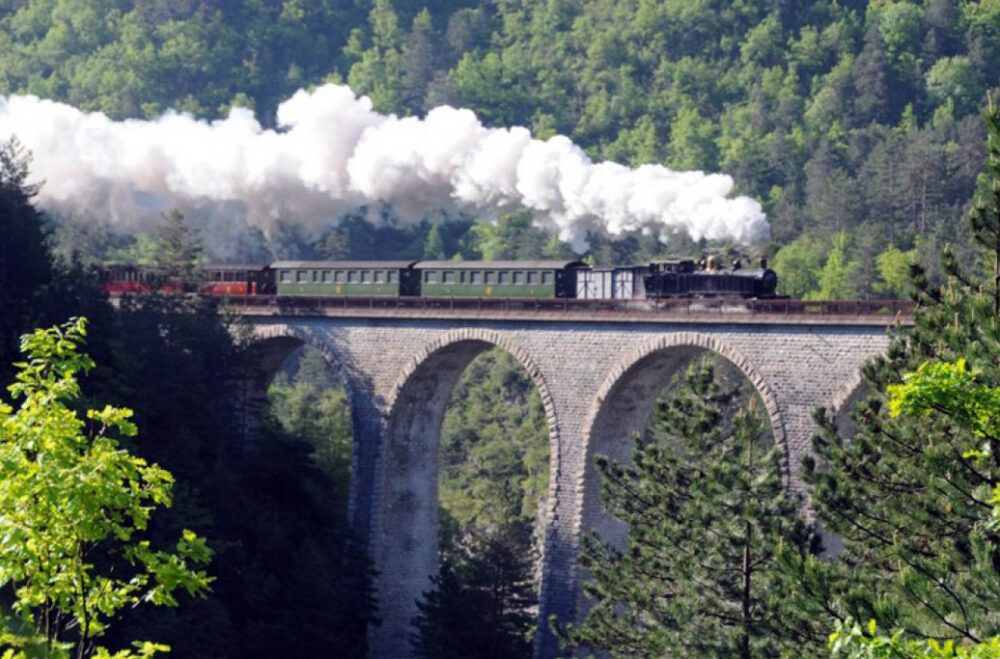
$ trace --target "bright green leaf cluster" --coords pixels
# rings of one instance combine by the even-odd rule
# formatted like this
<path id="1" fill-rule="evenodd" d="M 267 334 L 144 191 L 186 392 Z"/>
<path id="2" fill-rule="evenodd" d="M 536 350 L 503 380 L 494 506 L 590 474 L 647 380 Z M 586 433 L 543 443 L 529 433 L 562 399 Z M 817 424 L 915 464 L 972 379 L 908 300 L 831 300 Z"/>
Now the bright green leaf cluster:
<path id="1" fill-rule="evenodd" d="M 0 641 L 8 649 L 4 657 L 64 656 L 145 657 L 166 648 L 146 642 L 113 654 L 92 644 L 122 610 L 143 603 L 177 605 L 174 593 L 180 588 L 190 595 L 204 594 L 211 580 L 198 566 L 206 564 L 212 555 L 203 538 L 185 530 L 174 552 L 155 550 L 142 536 L 156 507 L 170 504 L 173 479 L 169 472 L 129 453 L 119 445 L 119 439 L 136 435 L 131 410 L 111 407 L 87 411 L 84 421 L 72 406 L 81 394 L 77 377 L 89 371 L 95 363 L 78 349 L 86 335 L 86 319 L 76 318 L 59 327 L 37 331 L 23 338 L 21 346 L 26 358 L 9 390 L 20 406 L 0 405 L 0 585 L 14 594 L 10 617 L 4 618 Z"/>
<path id="2" fill-rule="evenodd" d="M 879 635 L 875 620 L 870 620 L 865 631 L 861 626 L 849 618 L 843 623 L 838 622 L 836 629 L 831 635 L 829 641 L 831 656 L 835 659 L 947 659 L 956 658 L 979 659 L 995 659 L 1000 656 L 1000 639 L 995 638 L 980 644 L 958 645 L 952 640 L 940 642 L 933 639 L 925 640 L 903 640 L 901 631 L 889 636 Z"/>
<path id="3" fill-rule="evenodd" d="M 1000 433 L 1000 388 L 984 386 L 976 382 L 977 372 L 968 370 L 964 358 L 952 363 L 940 363 L 928 362 L 920 365 L 916 372 L 904 375 L 904 384 L 888 386 L 890 414 L 894 418 L 903 414 L 913 416 L 925 415 L 934 411 L 947 414 L 968 430 L 980 437 L 997 437 Z"/>

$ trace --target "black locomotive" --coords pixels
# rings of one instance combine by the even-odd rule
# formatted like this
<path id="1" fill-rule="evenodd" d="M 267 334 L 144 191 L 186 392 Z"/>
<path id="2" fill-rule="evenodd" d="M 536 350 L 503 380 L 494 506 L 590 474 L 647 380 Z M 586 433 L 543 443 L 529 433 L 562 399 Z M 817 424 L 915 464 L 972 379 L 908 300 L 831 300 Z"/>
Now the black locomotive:
<path id="1" fill-rule="evenodd" d="M 761 259 L 760 268 L 744 271 L 739 260 L 735 260 L 729 268 L 720 267 L 717 257 L 710 257 L 698 263 L 692 260 L 652 261 L 643 279 L 647 298 L 696 297 L 772 298 L 776 296 L 778 282 L 776 273 L 767 267 L 766 259 Z"/>

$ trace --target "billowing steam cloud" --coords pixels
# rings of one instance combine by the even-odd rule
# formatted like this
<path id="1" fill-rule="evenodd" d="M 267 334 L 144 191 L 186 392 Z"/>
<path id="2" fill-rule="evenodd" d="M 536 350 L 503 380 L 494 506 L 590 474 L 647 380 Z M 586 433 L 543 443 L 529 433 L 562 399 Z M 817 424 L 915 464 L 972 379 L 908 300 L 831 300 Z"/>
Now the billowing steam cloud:
<path id="1" fill-rule="evenodd" d="M 424 119 L 378 115 L 367 97 L 358 97 L 346 86 L 327 85 L 310 92 L 300 91 L 278 108 L 279 131 L 263 129 L 248 109 L 233 109 L 226 119 L 207 123 L 173 111 L 154 121 L 113 121 L 99 113 L 83 113 L 70 106 L 27 96 L 0 97 L 0 140 L 15 135 L 34 155 L 33 174 L 45 183 L 38 201 L 45 207 L 82 211 L 125 226 L 173 206 L 239 205 L 250 223 L 266 227 L 277 218 L 317 225 L 358 207 L 391 204 L 404 220 L 451 212 L 487 213 L 499 209 L 522 207 L 533 211 L 537 224 L 582 248 L 587 231 L 601 231 L 614 236 L 637 228 L 663 236 L 681 229 L 696 239 L 731 238 L 746 244 L 766 237 L 769 228 L 759 203 L 746 197 L 730 198 L 734 182 L 727 175 L 672 171 L 652 164 L 633 169 L 611 162 L 593 163 L 582 150 L 562 135 L 543 141 L 532 139 L 527 128 L 486 129 L 471 111 L 444 106 L 431 110 Z"/>

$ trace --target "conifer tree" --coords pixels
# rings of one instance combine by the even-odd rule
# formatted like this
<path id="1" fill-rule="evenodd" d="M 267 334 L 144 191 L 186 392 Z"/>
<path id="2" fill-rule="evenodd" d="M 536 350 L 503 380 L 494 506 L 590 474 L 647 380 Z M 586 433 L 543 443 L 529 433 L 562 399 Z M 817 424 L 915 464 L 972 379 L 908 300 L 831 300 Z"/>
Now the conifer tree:
<path id="1" fill-rule="evenodd" d="M 960 417 L 944 414 L 890 418 L 885 392 L 926 363 L 963 361 L 984 388 L 1000 385 L 1000 205 L 1000 114 L 992 101 L 987 112 L 987 164 L 971 213 L 975 240 L 986 256 L 981 263 L 961 268 L 950 251 L 943 254 L 944 282 L 936 286 L 919 266 L 912 269 L 915 291 L 914 327 L 895 336 L 886 356 L 875 359 L 863 371 L 874 395 L 853 409 L 853 436 L 821 410 L 816 416 L 821 428 L 814 440 L 815 459 L 806 460 L 806 479 L 814 485 L 814 504 L 822 525 L 843 539 L 844 550 L 836 563 L 810 565 L 804 587 L 839 617 L 852 616 L 857 620 L 876 619 L 881 627 L 900 630 L 924 637 L 981 641 L 1000 632 L 1000 536 L 995 528 L 982 522 L 990 516 L 989 488 L 1000 482 L 1000 439 L 973 434 Z"/>
<path id="2" fill-rule="evenodd" d="M 787 491 L 782 476 L 780 452 L 767 440 L 767 432 L 752 403 L 732 415 L 740 400 L 741 388 L 721 386 L 711 365 L 696 363 L 686 371 L 682 387 L 661 404 L 650 441 L 635 440 L 634 466 L 621 465 L 602 457 L 598 459 L 607 511 L 628 524 L 628 548 L 620 549 L 597 537 L 586 538 L 581 564 L 591 574 L 584 591 L 594 602 L 581 626 L 570 626 L 562 635 L 571 647 L 608 650 L 613 656 L 774 656 L 783 651 L 803 656 L 820 652 L 826 635 L 798 613 L 787 597 L 794 586 L 780 568 L 779 553 L 790 552 L 802 556 L 817 549 L 811 528 L 797 514 L 801 501 Z"/>
<path id="3" fill-rule="evenodd" d="M 0 142 L 0 375 L 7 380 L 10 364 L 17 354 L 18 336 L 37 319 L 38 295 L 46 285 L 51 283 L 53 275 L 49 245 L 41 213 L 34 207 L 32 200 L 40 188 L 28 182 L 31 157 L 15 138 Z"/>
<path id="4" fill-rule="evenodd" d="M 425 259 L 432 260 L 444 260 L 446 256 L 444 244 L 439 224 L 433 224 L 430 229 L 424 242 L 423 249 L 423 255 Z"/>
<path id="5" fill-rule="evenodd" d="M 513 659 L 530 655 L 530 631 L 535 620 L 531 608 L 536 599 L 532 577 L 533 554 L 530 550 L 532 529 L 530 521 L 513 518 L 492 527 L 460 531 L 454 523 L 442 525 L 442 558 L 439 574 L 432 578 L 433 587 L 418 604 L 420 613 L 413 622 L 417 631 L 412 641 L 414 655 L 430 659 L 463 659 L 469 657 L 485 659 Z"/>
<path id="6" fill-rule="evenodd" d="M 184 214 L 176 208 L 162 216 L 163 222 L 156 230 L 156 239 L 157 245 L 156 264 L 169 274 L 170 279 L 176 278 L 184 285 L 195 284 L 199 278 L 197 267 L 203 251 L 203 245 L 200 230 L 187 224 Z"/>

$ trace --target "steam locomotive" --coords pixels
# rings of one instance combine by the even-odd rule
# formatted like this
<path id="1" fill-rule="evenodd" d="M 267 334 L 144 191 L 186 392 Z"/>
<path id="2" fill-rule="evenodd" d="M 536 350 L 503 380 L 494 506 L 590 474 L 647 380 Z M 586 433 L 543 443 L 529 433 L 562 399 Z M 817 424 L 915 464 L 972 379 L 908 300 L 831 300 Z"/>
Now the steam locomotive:
<path id="1" fill-rule="evenodd" d="M 176 273 L 127 264 L 103 266 L 100 274 L 103 289 L 111 294 L 188 291 L 214 297 L 268 296 L 291 297 L 432 297 L 620 299 L 653 299 L 687 297 L 777 298 L 778 277 L 762 258 L 758 268 L 744 269 L 738 259 L 726 266 L 715 256 L 697 262 L 690 259 L 655 261 L 645 265 L 594 267 L 579 261 L 280 261 L 264 265 L 204 265 L 199 276 L 183 278 Z"/>

